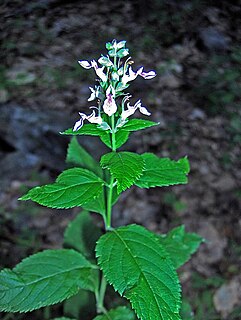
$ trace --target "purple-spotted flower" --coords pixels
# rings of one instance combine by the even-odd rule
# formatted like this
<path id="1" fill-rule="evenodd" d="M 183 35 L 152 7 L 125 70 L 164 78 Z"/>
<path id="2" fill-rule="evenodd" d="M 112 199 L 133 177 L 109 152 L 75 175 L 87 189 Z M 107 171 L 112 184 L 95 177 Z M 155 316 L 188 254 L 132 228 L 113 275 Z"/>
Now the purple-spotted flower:
<path id="1" fill-rule="evenodd" d="M 112 86 L 111 87 L 110 85 L 106 91 L 106 98 L 103 105 L 103 110 L 108 116 L 112 116 L 117 110 L 117 106 L 115 100 L 115 92 Z"/>
<path id="2" fill-rule="evenodd" d="M 101 117 L 98 115 L 97 117 L 94 109 L 90 115 L 88 115 L 79 112 L 80 118 L 80 120 L 76 122 L 73 128 L 73 131 L 78 131 L 83 125 L 84 120 L 86 120 L 86 119 L 91 123 L 95 123 L 101 125 L 103 121 Z M 92 108 L 97 108 L 95 107 L 89 107 Z"/>

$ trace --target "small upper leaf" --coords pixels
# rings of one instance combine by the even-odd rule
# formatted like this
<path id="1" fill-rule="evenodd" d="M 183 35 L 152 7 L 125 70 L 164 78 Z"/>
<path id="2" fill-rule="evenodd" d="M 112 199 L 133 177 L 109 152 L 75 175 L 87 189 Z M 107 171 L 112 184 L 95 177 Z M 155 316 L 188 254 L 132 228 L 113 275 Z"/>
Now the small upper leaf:
<path id="1" fill-rule="evenodd" d="M 154 126 L 158 125 L 160 123 L 153 122 L 148 120 L 140 119 L 132 119 L 128 121 L 121 129 L 127 131 L 136 131 L 148 128 Z"/>
<path id="2" fill-rule="evenodd" d="M 189 233 L 185 232 L 184 224 L 178 227 L 171 230 L 167 235 L 163 235 L 160 237 L 161 243 L 169 254 L 175 268 L 178 268 L 188 261 L 191 255 L 196 252 L 199 246 L 204 239 L 198 235 L 194 233 Z"/>
<path id="3" fill-rule="evenodd" d="M 77 140 L 76 137 L 73 137 L 70 142 L 68 147 L 67 154 L 66 162 L 75 164 L 85 169 L 88 169 L 92 171 L 98 175 L 98 176 L 102 177 L 102 170 L 100 167 L 98 162 L 80 145 Z"/>
<path id="4" fill-rule="evenodd" d="M 190 169 L 188 159 L 185 157 L 177 161 L 171 160 L 168 158 L 159 158 L 155 155 L 150 153 L 144 153 L 142 156 L 145 162 L 145 168 L 139 180 L 134 183 L 141 188 L 157 187 L 166 186 L 179 184 L 183 184 L 187 183 L 187 175 Z"/>
<path id="5" fill-rule="evenodd" d="M 116 149 L 120 148 L 128 139 L 129 135 L 129 132 L 127 131 L 122 130 L 118 130 L 115 135 L 115 143 Z M 110 148 L 112 148 L 111 135 L 111 133 L 107 131 L 103 131 L 101 135 L 100 136 L 101 141 Z"/>
<path id="6" fill-rule="evenodd" d="M 111 152 L 102 156 L 101 161 L 101 166 L 104 168 L 108 168 L 113 176 L 117 181 L 117 189 L 118 193 L 125 190 L 135 183 L 135 182 L 141 175 L 143 171 L 144 167 L 144 162 L 143 158 L 139 155 L 134 153 L 128 152 Z"/>
<path id="7" fill-rule="evenodd" d="M 99 315 L 92 320 L 135 320 L 135 314 L 131 310 L 124 306 L 120 306 L 115 309 L 113 309 L 109 310 L 106 314 L 100 315 Z"/>
<path id="8" fill-rule="evenodd" d="M 98 136 L 102 134 L 103 132 L 104 131 L 95 124 L 84 124 L 79 130 L 75 131 L 74 132 L 72 128 L 66 130 L 63 132 L 61 132 L 61 134 L 68 135 L 85 135 Z"/>
<path id="9" fill-rule="evenodd" d="M 94 250 L 96 242 L 101 235 L 102 234 L 100 230 L 93 222 L 90 215 L 88 211 L 82 211 L 76 216 L 74 220 L 70 222 L 64 233 L 64 247 L 72 248 L 78 251 L 88 258 L 94 258 Z"/>
<path id="10" fill-rule="evenodd" d="M 96 289 L 96 284 L 92 277 L 92 273 L 96 268 L 79 253 L 73 250 L 61 249 L 63 250 L 47 250 L 33 255 L 25 259 L 12 270 L 6 268 L 0 272 L 0 310 L 10 312 L 26 312 L 50 305 L 60 302 L 77 293 L 80 288 L 87 289 L 93 291 Z"/>
<path id="11" fill-rule="evenodd" d="M 107 233 L 98 240 L 96 248 L 96 255 L 98 259 L 98 263 L 103 271 L 105 277 L 109 283 L 113 285 L 115 290 L 129 299 L 139 318 L 143 320 L 166 320 L 170 319 L 175 320 L 180 320 L 179 312 L 180 306 L 180 286 L 176 272 L 168 255 L 157 236 L 143 227 L 135 225 L 128 225 L 130 226 L 121 227 Z"/>
<path id="12" fill-rule="evenodd" d="M 42 205 L 53 208 L 71 208 L 76 206 L 80 206 L 84 204 L 93 200 L 101 193 L 104 182 L 92 172 L 85 169 L 79 168 L 73 168 L 63 171 L 58 177 L 55 183 L 31 189 L 27 194 L 20 198 L 20 200 L 31 200 L 36 202 Z"/>

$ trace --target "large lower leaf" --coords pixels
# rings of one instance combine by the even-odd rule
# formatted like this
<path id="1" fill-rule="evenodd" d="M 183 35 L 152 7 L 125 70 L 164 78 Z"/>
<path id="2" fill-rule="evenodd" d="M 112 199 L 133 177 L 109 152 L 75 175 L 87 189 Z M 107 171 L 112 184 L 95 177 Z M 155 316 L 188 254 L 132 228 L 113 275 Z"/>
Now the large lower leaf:
<path id="1" fill-rule="evenodd" d="M 84 256 L 73 250 L 64 249 L 60 250 L 47 250 L 33 255 L 24 260 L 16 266 L 13 270 L 5 269 L 0 272 L 0 310 L 10 312 L 26 312 L 57 303 L 64 300 L 77 293 L 80 288 L 86 289 L 94 291 L 96 286 L 95 272 L 96 266 L 94 266 L 84 258 Z"/>
<path id="2" fill-rule="evenodd" d="M 92 172 L 85 169 L 79 168 L 74 168 L 66 170 L 61 174 L 60 174 L 55 183 L 31 189 L 27 194 L 20 198 L 20 200 L 31 200 L 36 202 L 42 205 L 53 208 L 71 208 L 76 206 L 80 206 L 88 202 L 92 201 L 101 193 L 104 182 Z"/>
<path id="3" fill-rule="evenodd" d="M 176 320 L 180 319 L 179 313 L 180 305 L 180 286 L 176 272 L 168 255 L 161 244 L 158 237 L 143 227 L 135 225 L 129 225 L 131 226 L 121 227 L 109 232 L 100 238 L 97 244 L 96 253 L 100 267 L 109 283 L 113 285 L 116 291 L 125 296 L 131 303 L 139 318 L 143 320 Z"/>
<path id="4" fill-rule="evenodd" d="M 98 162 L 79 144 L 76 138 L 77 137 L 73 137 L 70 142 L 68 148 L 67 153 L 66 162 L 75 164 L 76 165 L 82 167 L 80 168 L 88 169 L 92 171 L 96 174 L 102 178 L 103 174 Z"/>
<path id="5" fill-rule="evenodd" d="M 135 320 L 135 316 L 133 312 L 129 309 L 127 307 L 121 306 L 115 309 L 109 310 L 106 314 L 100 315 L 94 318 L 93 320 Z"/>
<path id="6" fill-rule="evenodd" d="M 173 263 L 175 268 L 178 268 L 186 262 L 188 261 L 191 256 L 198 248 L 200 244 L 203 240 L 200 236 L 194 233 L 189 233 L 185 232 L 185 227 L 182 225 L 172 230 L 166 235 L 164 235 L 160 236 L 160 240 L 162 244 L 165 248 L 167 252 L 168 252 Z"/>
<path id="7" fill-rule="evenodd" d="M 121 130 L 130 131 L 136 131 L 148 128 L 154 126 L 158 125 L 160 123 L 153 122 L 148 120 L 140 119 L 130 119 L 122 128 L 121 126 Z"/>
<path id="8" fill-rule="evenodd" d="M 134 183 L 140 188 L 159 187 L 187 183 L 187 175 L 190 169 L 188 160 L 186 157 L 181 159 L 177 161 L 171 160 L 168 158 L 159 158 L 151 153 L 146 153 L 141 156 L 145 162 L 145 168 L 139 180 Z"/>
<path id="9" fill-rule="evenodd" d="M 94 250 L 96 242 L 101 235 L 102 234 L 99 228 L 94 224 L 89 212 L 83 211 L 76 216 L 74 220 L 70 222 L 64 233 L 64 247 L 72 248 L 78 251 L 88 258 L 94 258 Z"/>
<path id="10" fill-rule="evenodd" d="M 102 156 L 101 161 L 101 166 L 110 170 L 111 174 L 117 181 L 117 189 L 118 193 L 125 190 L 131 186 L 141 175 L 143 171 L 144 167 L 144 162 L 141 156 L 137 154 L 129 152 L 112 152 Z"/>

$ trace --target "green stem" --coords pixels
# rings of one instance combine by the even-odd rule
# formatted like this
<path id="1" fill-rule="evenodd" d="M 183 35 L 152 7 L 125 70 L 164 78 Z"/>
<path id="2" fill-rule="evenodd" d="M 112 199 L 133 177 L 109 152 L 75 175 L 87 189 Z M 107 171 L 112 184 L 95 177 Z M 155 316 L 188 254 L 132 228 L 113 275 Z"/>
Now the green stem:
<path id="1" fill-rule="evenodd" d="M 107 200 L 107 211 L 106 224 L 106 228 L 107 230 L 111 228 L 111 221 L 112 205 L 112 197 L 113 189 L 114 179 L 112 175 L 111 178 L 109 189 Z"/>
<path id="2" fill-rule="evenodd" d="M 114 115 L 112 115 L 111 118 L 112 136 L 112 151 L 116 151 L 116 143 L 115 128 L 115 122 Z"/>
<path id="3" fill-rule="evenodd" d="M 106 311 L 106 310 L 104 306 L 104 300 L 105 294 L 107 283 L 102 273 L 101 285 L 100 283 L 100 289 L 98 294 L 96 294 L 97 306 L 97 313 L 105 313 Z"/>

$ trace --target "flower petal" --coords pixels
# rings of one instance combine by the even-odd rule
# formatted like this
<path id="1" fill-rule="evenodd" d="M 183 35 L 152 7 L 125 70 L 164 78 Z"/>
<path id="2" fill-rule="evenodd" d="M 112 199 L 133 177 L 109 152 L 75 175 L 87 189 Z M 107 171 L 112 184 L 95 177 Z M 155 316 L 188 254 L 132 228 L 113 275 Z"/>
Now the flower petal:
<path id="1" fill-rule="evenodd" d="M 86 69 L 89 69 L 93 66 L 92 65 L 89 61 L 83 60 L 79 60 L 78 62 L 82 67 Z"/>
<path id="2" fill-rule="evenodd" d="M 156 76 L 156 72 L 154 70 L 150 70 L 152 71 L 146 72 L 142 71 L 140 74 L 140 76 L 141 76 L 145 79 L 151 79 L 155 77 Z"/>
<path id="3" fill-rule="evenodd" d="M 117 106 L 112 94 L 109 94 L 107 98 L 105 100 L 103 106 L 103 110 L 107 115 L 112 116 L 117 110 Z"/>
<path id="4" fill-rule="evenodd" d="M 79 121 L 76 122 L 73 128 L 73 131 L 78 131 L 83 125 L 83 118 L 81 117 Z"/>

